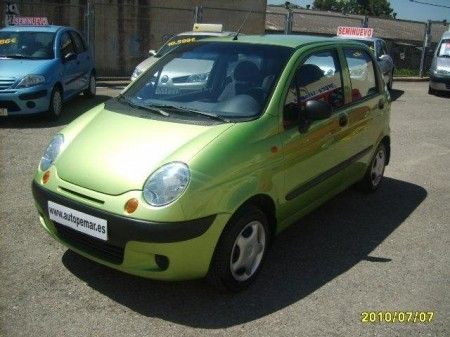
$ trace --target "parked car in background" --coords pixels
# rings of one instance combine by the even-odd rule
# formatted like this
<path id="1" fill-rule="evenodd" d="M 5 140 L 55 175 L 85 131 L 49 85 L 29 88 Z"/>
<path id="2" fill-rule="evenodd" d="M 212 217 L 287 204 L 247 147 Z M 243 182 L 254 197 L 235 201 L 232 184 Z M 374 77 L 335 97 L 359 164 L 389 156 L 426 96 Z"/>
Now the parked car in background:
<path id="1" fill-rule="evenodd" d="M 209 37 L 233 36 L 237 33 L 223 31 L 223 27 L 222 24 L 194 24 L 193 31 L 184 32 L 174 36 L 167 41 L 158 51 L 152 50 L 148 51 L 150 56 L 138 65 L 133 72 L 131 79 L 133 81 L 141 74 L 157 61 L 161 57 L 180 45 L 197 41 Z"/>
<path id="2" fill-rule="evenodd" d="M 444 33 L 435 52 L 430 69 L 429 93 L 434 94 L 443 91 L 450 92 L 450 31 Z"/>
<path id="3" fill-rule="evenodd" d="M 44 26 L 11 26 L 0 29 L 0 116 L 34 114 L 44 113 L 53 118 L 57 118 L 61 115 L 63 103 L 82 92 L 87 98 L 96 95 L 96 75 L 93 60 L 89 49 L 81 34 L 72 28 L 59 26 L 46 25 Z"/>
<path id="4" fill-rule="evenodd" d="M 376 57 L 377 61 L 382 73 L 384 81 L 387 85 L 389 90 L 391 90 L 393 83 L 394 63 L 392 57 L 389 55 L 386 43 L 383 39 L 378 38 L 370 37 L 372 38 L 352 37 L 351 38 L 347 37 L 339 36 L 339 38 L 343 38 L 352 40 L 363 43 L 369 47 L 372 51 Z"/>
<path id="5" fill-rule="evenodd" d="M 84 113 L 55 136 L 44 153 L 32 184 L 33 193 L 42 226 L 51 236 L 77 253 L 97 262 L 124 272 L 159 280 L 182 280 L 206 277 L 214 284 L 235 291 L 245 288 L 257 277 L 273 237 L 303 216 L 351 185 L 358 184 L 364 191 L 373 192 L 380 186 L 390 155 L 390 98 L 373 54 L 365 45 L 351 41 L 299 35 L 246 35 L 236 39 L 211 38 L 205 41 L 182 44 L 131 83 L 119 96 Z M 186 76 L 198 76 L 199 68 L 191 65 L 193 60 L 200 63 L 209 61 L 211 70 L 207 80 L 189 90 L 167 93 L 159 78 L 161 74 L 183 70 Z"/>

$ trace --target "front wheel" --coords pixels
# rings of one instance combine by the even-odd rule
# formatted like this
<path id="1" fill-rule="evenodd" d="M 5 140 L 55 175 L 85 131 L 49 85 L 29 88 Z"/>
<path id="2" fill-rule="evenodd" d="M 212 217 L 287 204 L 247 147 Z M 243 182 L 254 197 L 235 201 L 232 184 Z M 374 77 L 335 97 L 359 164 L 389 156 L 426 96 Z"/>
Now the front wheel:
<path id="1" fill-rule="evenodd" d="M 242 209 L 232 219 L 225 229 L 220 239 L 215 252 L 208 277 L 209 281 L 215 286 L 237 292 L 247 287 L 253 282 L 260 270 L 266 253 L 269 241 L 269 234 L 267 217 L 260 209 L 254 206 L 250 206 Z"/>
<path id="2" fill-rule="evenodd" d="M 359 183 L 359 187 L 366 192 L 374 192 L 380 185 L 382 181 L 386 164 L 387 158 L 387 154 L 386 147 L 384 143 L 380 143 L 371 161 L 363 178 Z"/>
<path id="3" fill-rule="evenodd" d="M 94 73 L 91 73 L 89 81 L 89 85 L 88 88 L 83 91 L 83 95 L 89 98 L 91 98 L 95 96 L 96 94 L 96 79 Z"/>
<path id="4" fill-rule="evenodd" d="M 62 112 L 62 105 L 63 101 L 62 96 L 62 92 L 60 88 L 56 87 L 54 87 L 51 94 L 49 108 L 47 113 L 48 117 L 55 120 L 59 118 Z"/>

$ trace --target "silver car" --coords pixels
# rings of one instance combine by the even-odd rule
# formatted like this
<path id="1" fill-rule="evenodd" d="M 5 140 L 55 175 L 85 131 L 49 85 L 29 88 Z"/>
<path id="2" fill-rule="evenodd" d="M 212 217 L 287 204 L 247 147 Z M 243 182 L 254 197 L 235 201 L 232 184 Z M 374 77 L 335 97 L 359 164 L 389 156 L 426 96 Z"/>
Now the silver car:
<path id="1" fill-rule="evenodd" d="M 379 38 L 373 38 L 343 37 L 339 36 L 339 38 L 344 38 L 366 44 L 373 52 L 377 60 L 385 82 L 389 90 L 392 90 L 394 67 L 394 63 L 392 57 L 388 53 L 387 47 L 385 41 Z"/>
<path id="2" fill-rule="evenodd" d="M 435 52 L 431 66 L 430 71 L 429 94 L 434 94 L 440 91 L 445 91 L 450 92 L 450 31 L 444 33 L 438 46 Z"/>
<path id="3" fill-rule="evenodd" d="M 149 53 L 150 57 L 149 57 L 137 65 L 131 77 L 132 82 L 141 74 L 157 61 L 160 58 L 178 46 L 184 44 L 197 41 L 205 38 L 212 37 L 222 37 L 231 36 L 237 34 L 234 32 L 227 32 L 221 31 L 222 25 L 203 24 L 196 24 L 193 29 L 197 28 L 196 31 L 183 32 L 169 39 L 158 51 L 150 50 Z M 203 26 L 217 28 L 210 31 L 202 29 Z"/>

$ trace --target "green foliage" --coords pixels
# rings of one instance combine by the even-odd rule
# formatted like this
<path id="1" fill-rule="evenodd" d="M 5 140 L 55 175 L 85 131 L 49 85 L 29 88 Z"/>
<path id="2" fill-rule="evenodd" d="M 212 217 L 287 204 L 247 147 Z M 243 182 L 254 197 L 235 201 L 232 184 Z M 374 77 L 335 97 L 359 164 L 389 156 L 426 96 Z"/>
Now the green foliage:
<path id="1" fill-rule="evenodd" d="M 313 5 L 314 9 L 344 12 L 348 14 L 356 14 L 373 16 L 378 17 L 382 17 L 393 18 L 393 11 L 388 0 L 314 0 Z"/>

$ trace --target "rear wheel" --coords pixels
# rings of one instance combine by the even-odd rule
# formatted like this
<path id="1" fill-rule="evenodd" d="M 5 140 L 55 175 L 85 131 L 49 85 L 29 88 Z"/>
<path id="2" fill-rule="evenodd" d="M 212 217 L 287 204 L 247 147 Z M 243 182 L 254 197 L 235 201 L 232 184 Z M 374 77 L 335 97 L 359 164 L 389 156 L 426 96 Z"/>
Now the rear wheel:
<path id="1" fill-rule="evenodd" d="M 216 248 L 208 277 L 209 281 L 219 288 L 224 288 L 233 291 L 238 291 L 244 289 L 253 282 L 260 270 L 265 257 L 269 241 L 269 234 L 267 217 L 261 210 L 254 206 L 249 206 L 240 210 L 230 221 L 223 233 Z"/>
<path id="2" fill-rule="evenodd" d="M 62 112 L 62 103 L 63 105 L 62 90 L 58 87 L 54 87 L 51 94 L 49 107 L 48 112 L 47 114 L 49 118 L 54 119 L 58 119 L 60 116 Z"/>
<path id="3" fill-rule="evenodd" d="M 386 164 L 387 158 L 387 152 L 386 147 L 384 143 L 380 143 L 370 163 L 362 180 L 358 184 L 361 189 L 366 192 L 374 192 L 380 185 L 382 181 Z"/>
<path id="4" fill-rule="evenodd" d="M 83 95 L 89 98 L 94 97 L 96 94 L 96 79 L 94 73 L 91 73 L 89 81 L 89 85 L 88 88 L 83 91 Z"/>

